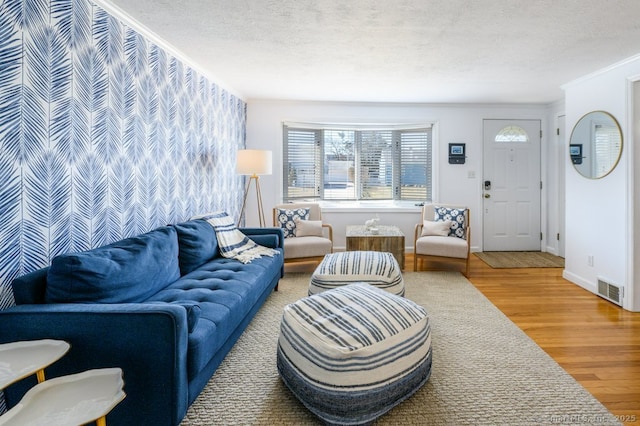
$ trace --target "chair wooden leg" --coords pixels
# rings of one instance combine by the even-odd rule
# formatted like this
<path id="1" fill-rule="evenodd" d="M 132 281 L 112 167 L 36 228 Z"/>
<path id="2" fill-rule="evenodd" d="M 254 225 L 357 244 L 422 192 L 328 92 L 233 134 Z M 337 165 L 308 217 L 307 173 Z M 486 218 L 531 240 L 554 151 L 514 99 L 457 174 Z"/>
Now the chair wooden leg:
<path id="1" fill-rule="evenodd" d="M 416 272 L 417 270 L 417 256 L 414 252 L 413 267 L 413 271 Z"/>

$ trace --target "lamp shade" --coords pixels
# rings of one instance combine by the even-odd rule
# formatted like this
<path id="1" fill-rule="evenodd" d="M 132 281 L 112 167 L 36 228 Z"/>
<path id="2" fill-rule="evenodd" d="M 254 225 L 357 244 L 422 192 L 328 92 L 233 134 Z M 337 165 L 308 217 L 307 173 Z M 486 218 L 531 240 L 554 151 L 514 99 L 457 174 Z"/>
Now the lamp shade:
<path id="1" fill-rule="evenodd" d="M 239 150 L 237 153 L 237 161 L 236 170 L 237 174 L 246 175 L 268 175 L 272 174 L 272 151 L 266 150 Z"/>

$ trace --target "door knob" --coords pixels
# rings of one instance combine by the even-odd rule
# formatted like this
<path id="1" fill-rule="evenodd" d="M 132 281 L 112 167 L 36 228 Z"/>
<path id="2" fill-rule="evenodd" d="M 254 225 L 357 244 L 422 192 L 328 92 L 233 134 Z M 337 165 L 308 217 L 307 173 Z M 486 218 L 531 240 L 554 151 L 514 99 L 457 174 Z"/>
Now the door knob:
<path id="1" fill-rule="evenodd" d="M 484 199 L 485 198 L 487 199 L 491 197 L 491 195 L 487 193 L 485 193 L 484 195 Z"/>

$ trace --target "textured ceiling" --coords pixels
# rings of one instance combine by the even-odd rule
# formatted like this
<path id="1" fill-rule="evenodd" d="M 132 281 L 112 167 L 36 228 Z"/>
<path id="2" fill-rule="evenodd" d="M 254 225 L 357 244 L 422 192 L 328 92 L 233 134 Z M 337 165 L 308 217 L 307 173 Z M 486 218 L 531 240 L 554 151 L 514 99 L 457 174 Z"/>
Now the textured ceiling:
<path id="1" fill-rule="evenodd" d="M 102 0 L 101 4 L 112 5 L 165 41 L 220 83 L 245 99 L 276 99 L 377 102 L 478 103 L 549 103 L 563 98 L 560 85 L 640 53 L 640 1 L 632 0 L 263 0 Z"/>

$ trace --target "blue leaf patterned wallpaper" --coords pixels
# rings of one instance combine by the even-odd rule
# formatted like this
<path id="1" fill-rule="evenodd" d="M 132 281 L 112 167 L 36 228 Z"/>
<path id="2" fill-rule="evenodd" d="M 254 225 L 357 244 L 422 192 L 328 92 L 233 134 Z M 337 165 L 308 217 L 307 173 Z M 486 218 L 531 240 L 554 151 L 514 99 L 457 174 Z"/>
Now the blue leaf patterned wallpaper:
<path id="1" fill-rule="evenodd" d="M 61 253 L 90 249 L 170 223 L 176 223 L 196 214 L 224 209 L 232 215 L 238 215 L 243 192 L 242 179 L 235 174 L 235 152 L 245 144 L 246 104 L 174 57 L 88 0 L 2 0 L 0 12 L 0 309 L 14 303 L 10 283 L 14 277 L 48 265 L 52 257 Z"/>

